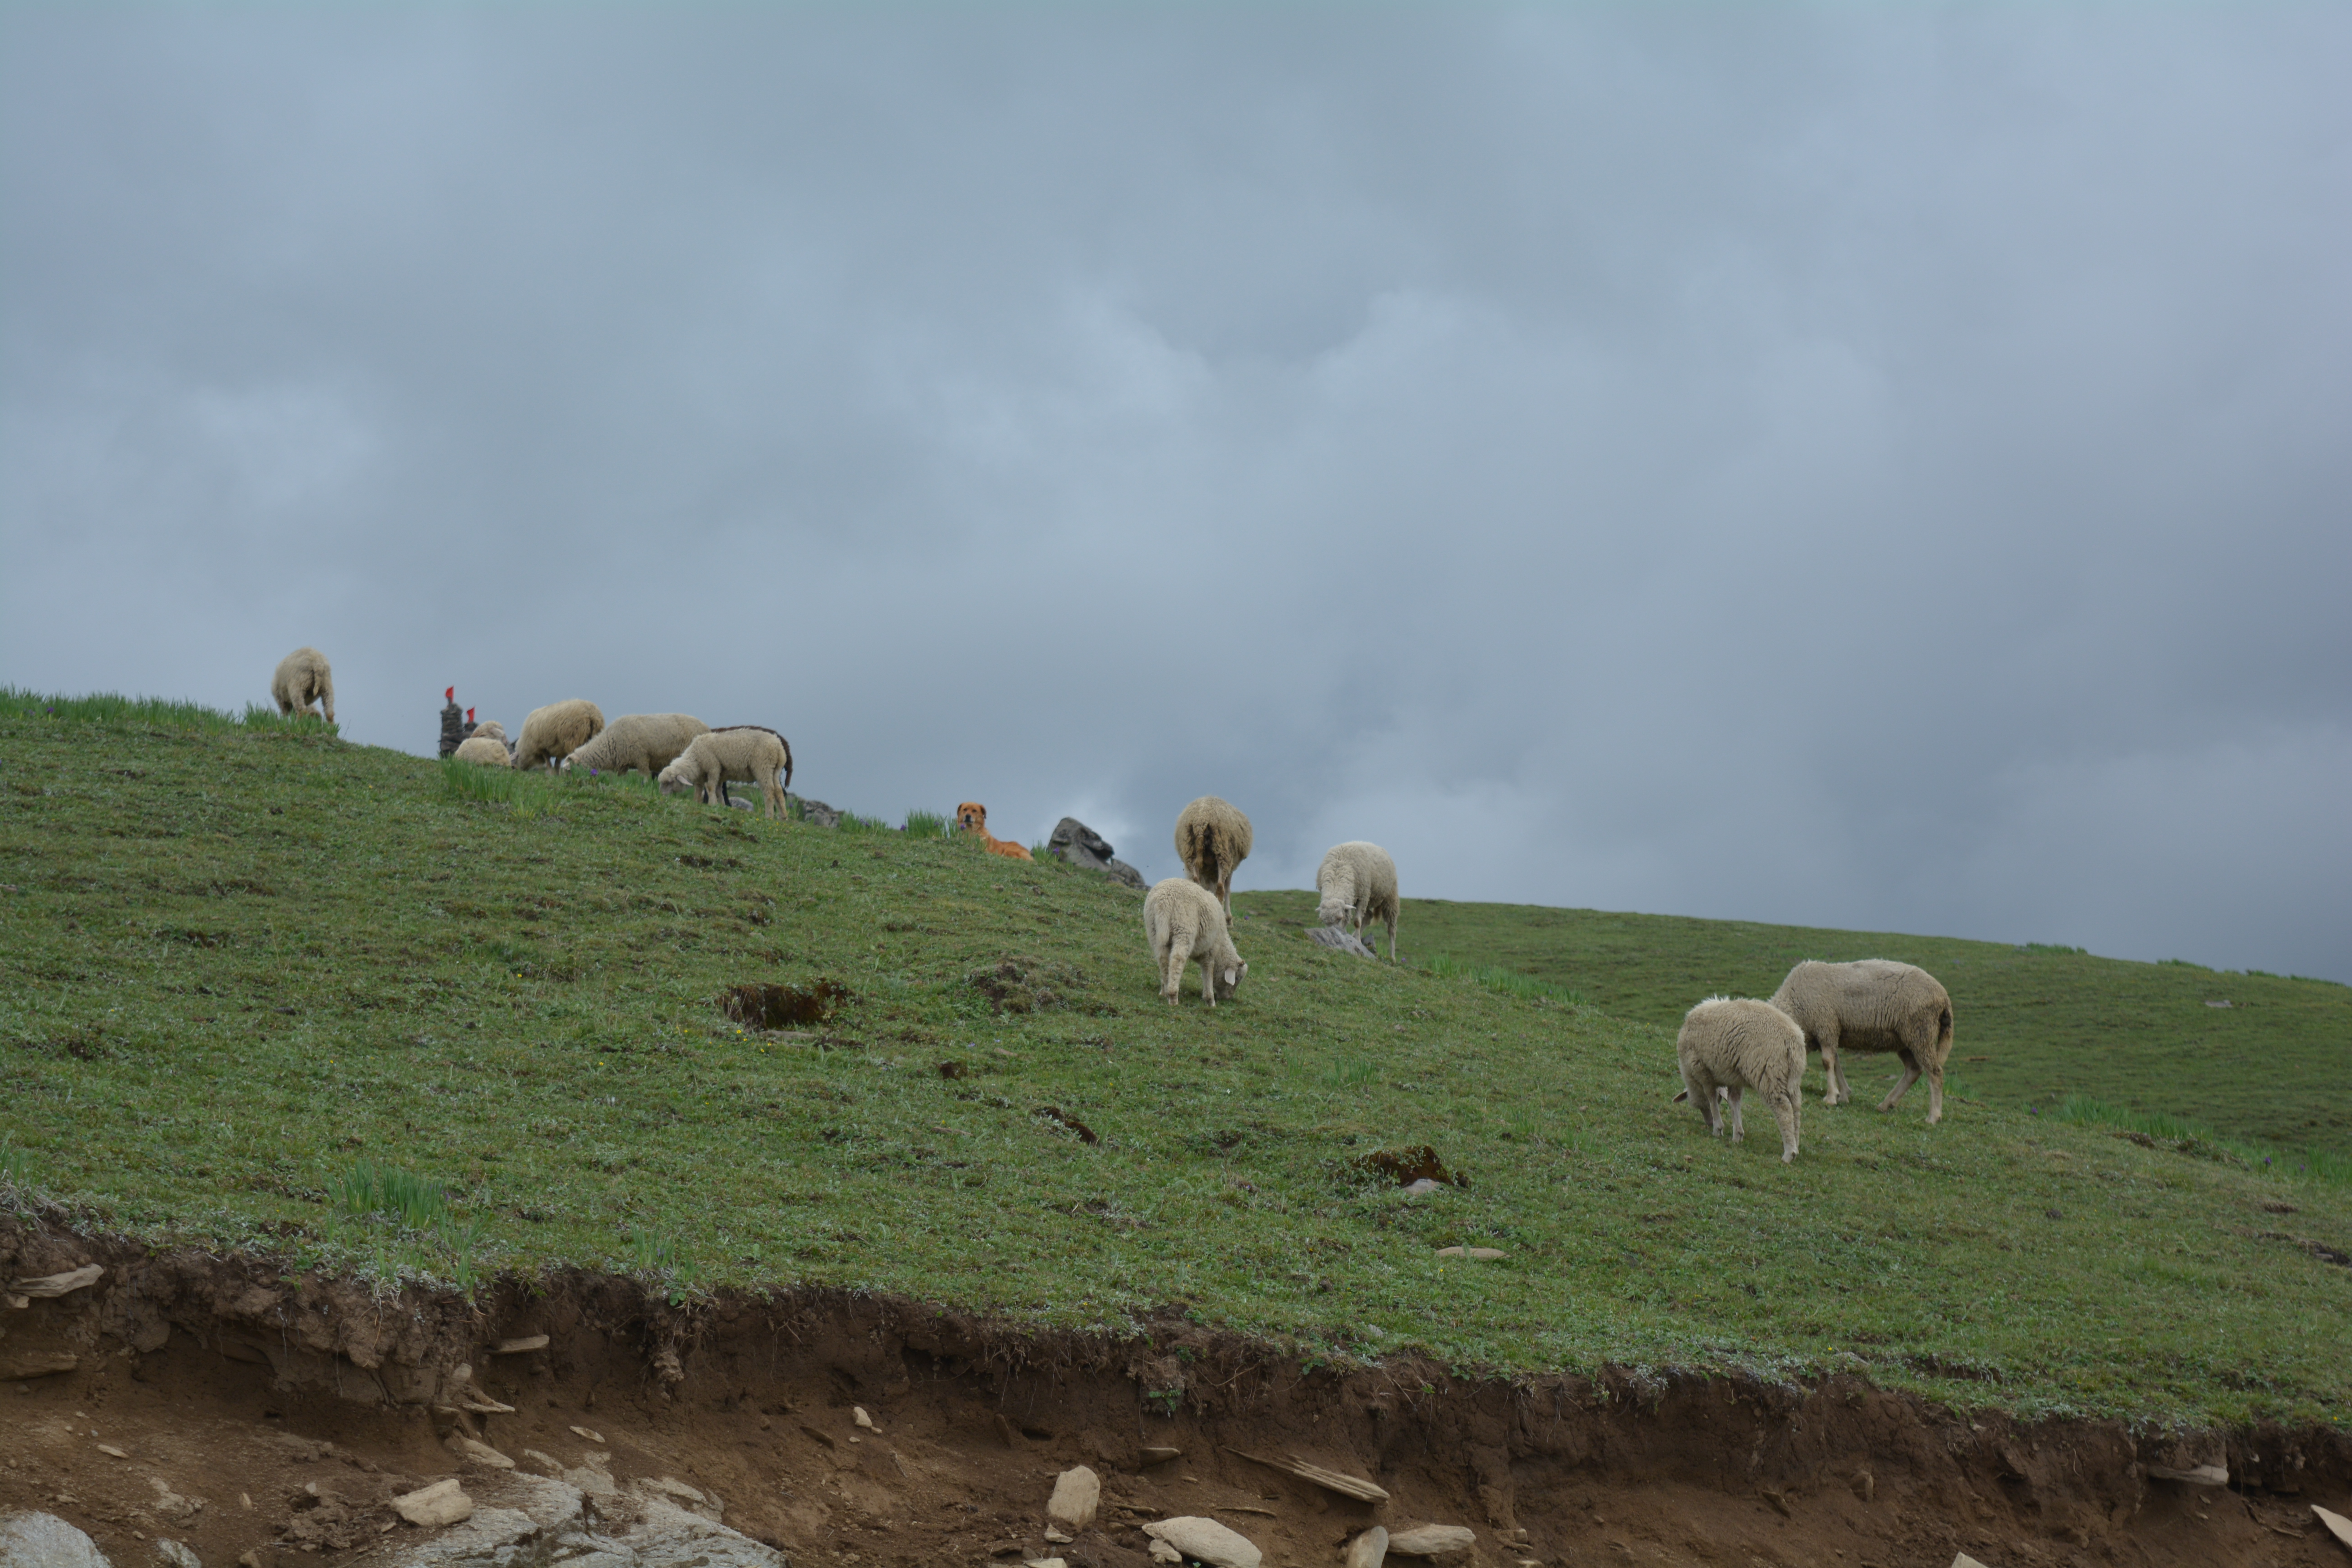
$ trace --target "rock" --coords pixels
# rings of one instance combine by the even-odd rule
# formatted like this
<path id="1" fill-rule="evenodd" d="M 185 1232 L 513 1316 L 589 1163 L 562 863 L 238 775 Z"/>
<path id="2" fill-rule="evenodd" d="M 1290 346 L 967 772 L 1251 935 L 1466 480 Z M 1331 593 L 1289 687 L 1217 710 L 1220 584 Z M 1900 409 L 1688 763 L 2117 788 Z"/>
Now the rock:
<path id="1" fill-rule="evenodd" d="M 2229 1481 L 2229 1473 L 2224 1467 L 2215 1464 L 2205 1464 L 2185 1469 L 2152 1465 L 2146 1467 L 2147 1474 L 2153 1478 L 2205 1487 L 2226 1487 Z"/>
<path id="2" fill-rule="evenodd" d="M 1165 1541 L 1155 1538 L 1150 1541 L 1149 1552 L 1150 1558 L 1155 1562 L 1166 1564 L 1181 1563 L 1183 1560 L 1183 1554 Z"/>
<path id="3" fill-rule="evenodd" d="M 797 807 L 796 815 L 803 820 L 812 825 L 823 827 L 838 827 L 842 813 L 819 801 L 809 800 L 794 795 L 788 795 L 788 806 Z"/>
<path id="4" fill-rule="evenodd" d="M 522 1459 L 536 1466 L 551 1476 L 561 1478 L 567 1468 L 552 1456 L 538 1449 L 526 1447 L 522 1451 Z"/>
<path id="5" fill-rule="evenodd" d="M 1465 1258 L 1475 1260 L 1492 1260 L 1501 1258 L 1507 1255 L 1503 1250 L 1490 1247 L 1467 1247 L 1461 1246 L 1452 1246 L 1437 1249 L 1436 1256 L 1443 1258 Z"/>
<path id="6" fill-rule="evenodd" d="M 1102 1488 L 1097 1474 L 1088 1467 L 1079 1466 L 1063 1472 L 1057 1479 L 1046 1506 L 1047 1520 L 1074 1533 L 1085 1530 L 1094 1522 L 1099 1507 Z"/>
<path id="7" fill-rule="evenodd" d="M 462 1435 L 453 1434 L 445 1446 L 464 1462 L 509 1470 L 515 1468 L 515 1463 L 511 1458 L 486 1444 Z"/>
<path id="8" fill-rule="evenodd" d="M 862 1405 L 853 1405 L 853 1415 L 855 1425 L 863 1429 L 869 1430 L 877 1430 L 875 1422 Z"/>
<path id="9" fill-rule="evenodd" d="M 527 1352 L 546 1348 L 550 1342 L 550 1336 L 542 1334 L 503 1340 L 488 1352 L 495 1355 L 505 1355 Z"/>
<path id="10" fill-rule="evenodd" d="M 200 1558 L 191 1548 L 176 1541 L 160 1538 L 155 1543 L 158 1556 L 170 1568 L 203 1568 Z"/>
<path id="11" fill-rule="evenodd" d="M 21 1353 L 11 1361 L 0 1362 L 0 1380 L 25 1381 L 74 1372 L 79 1364 L 78 1357 L 70 1352 L 56 1352 Z"/>
<path id="12" fill-rule="evenodd" d="M 1416 1196 L 1444 1190 L 1444 1184 L 1424 1176 L 1407 1184 L 1402 1190 L 1406 1196 Z"/>
<path id="13" fill-rule="evenodd" d="M 9 1288 L 11 1293 L 31 1298 L 56 1298 L 94 1284 L 103 1278 L 104 1268 L 101 1265 L 91 1264 L 72 1270 L 47 1276 L 16 1280 Z"/>
<path id="14" fill-rule="evenodd" d="M 437 1528 L 464 1521 L 474 1513 L 474 1501 L 461 1489 L 458 1479 L 450 1478 L 419 1489 L 393 1499 L 391 1507 L 407 1522 L 420 1527 Z"/>
<path id="15" fill-rule="evenodd" d="M 1318 926 L 1305 928 L 1304 933 L 1316 945 L 1375 960 L 1377 955 L 1353 933 L 1337 927 Z"/>
<path id="16" fill-rule="evenodd" d="M 1075 1538 L 1055 1526 L 1048 1525 L 1044 1531 L 1044 1539 L 1050 1544 L 1066 1544 L 1072 1543 Z"/>
<path id="17" fill-rule="evenodd" d="M 111 1445 L 101 1443 L 95 1445 L 97 1451 L 119 1459 L 127 1459 L 131 1457 L 126 1451 Z"/>
<path id="18" fill-rule="evenodd" d="M 1024 1568 L 1067 1568 L 1066 1560 L 1060 1557 L 1024 1560 Z"/>
<path id="19" fill-rule="evenodd" d="M 2326 1508 L 2313 1504 L 2313 1511 L 2326 1529 L 2336 1539 L 2347 1547 L 2352 1547 L 2352 1520 Z"/>
<path id="20" fill-rule="evenodd" d="M 1950 1568 L 1986 1568 L 1985 1564 L 1963 1552 L 1957 1553 Z"/>
<path id="21" fill-rule="evenodd" d="M 601 1445 L 606 1441 L 600 1433 L 578 1425 L 572 1425 L 568 1430 L 588 1441 Z"/>
<path id="22" fill-rule="evenodd" d="M 1256 1545 L 1234 1531 L 1212 1519 L 1195 1516 L 1182 1516 L 1143 1525 L 1144 1533 L 1174 1548 L 1179 1553 L 1218 1568 L 1260 1568 L 1264 1554 Z"/>
<path id="23" fill-rule="evenodd" d="M 0 1568 L 112 1568 L 110 1563 L 88 1535 L 62 1519 L 43 1511 L 0 1512 Z"/>
<path id="24" fill-rule="evenodd" d="M 1467 1551 L 1475 1543 L 1475 1533 L 1466 1527 L 1423 1524 L 1391 1534 L 1389 1542 L 1389 1552 L 1402 1556 L 1433 1557 Z"/>
<path id="25" fill-rule="evenodd" d="M 1139 1449 L 1139 1456 L 1141 1463 L 1147 1466 L 1154 1466 L 1169 1462 L 1181 1457 L 1181 1450 L 1176 1447 L 1160 1446 L 1149 1446 Z"/>
<path id="26" fill-rule="evenodd" d="M 1389 1533 L 1383 1526 L 1375 1525 L 1353 1538 L 1348 1546 L 1344 1568 L 1381 1568 L 1389 1548 Z"/>
<path id="27" fill-rule="evenodd" d="M 180 1519 L 191 1518 L 205 1507 L 204 1500 L 188 1498 L 177 1493 L 162 1478 L 150 1476 L 149 1484 L 156 1495 L 152 1509 L 166 1518 Z"/>
<path id="28" fill-rule="evenodd" d="M 1139 891 L 1146 889 L 1145 879 L 1139 870 L 1114 858 L 1112 846 L 1077 819 L 1066 816 L 1057 824 L 1047 842 L 1047 852 L 1070 864 L 1104 873 Z"/>

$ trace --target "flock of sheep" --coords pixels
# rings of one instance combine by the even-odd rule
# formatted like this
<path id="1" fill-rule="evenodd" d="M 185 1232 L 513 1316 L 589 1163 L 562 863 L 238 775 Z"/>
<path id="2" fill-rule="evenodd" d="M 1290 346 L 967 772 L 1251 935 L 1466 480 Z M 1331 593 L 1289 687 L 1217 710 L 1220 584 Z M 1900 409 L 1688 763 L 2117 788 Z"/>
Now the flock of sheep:
<path id="1" fill-rule="evenodd" d="M 1716 1136 L 1724 1132 L 1726 1102 L 1731 1140 L 1743 1139 L 1742 1096 L 1754 1089 L 1777 1117 L 1787 1163 L 1798 1152 L 1802 1079 L 1810 1049 L 1822 1053 L 1828 1105 L 1851 1100 L 1839 1050 L 1895 1053 L 1905 1072 L 1878 1107 L 1889 1110 L 1923 1074 L 1929 1083 L 1929 1124 L 1942 1119 L 1943 1069 L 1952 1046 L 1952 1008 L 1946 988 L 1924 970 L 1889 960 L 1798 963 L 1769 1001 L 1710 997 L 1689 1010 L 1676 1038 L 1683 1092 Z M 759 784 L 768 817 L 782 817 L 793 766 L 789 744 L 774 731 L 749 724 L 715 729 L 686 714 L 625 714 L 608 724 L 594 703 L 574 699 L 533 710 L 511 742 L 497 720 L 475 725 L 455 752 L 457 760 L 488 766 L 645 773 L 667 791 L 692 790 L 703 804 L 724 804 L 727 782 Z M 1177 1005 L 1188 968 L 1198 963 L 1205 1004 L 1231 998 L 1248 970 L 1231 935 L 1231 881 L 1254 842 L 1248 816 L 1218 796 L 1202 796 L 1185 806 L 1175 823 L 1174 847 L 1187 875 L 1160 880 L 1146 895 L 1143 921 L 1166 1002 Z M 1355 840 L 1329 848 L 1316 873 L 1320 921 L 1358 936 L 1373 922 L 1385 922 L 1393 963 L 1400 903 L 1395 862 L 1377 845 Z M 331 670 L 323 654 L 306 647 L 286 657 L 273 676 L 272 693 L 281 714 L 334 715 Z M 1026 848 L 987 834 L 985 807 L 968 801 L 958 805 L 957 825 L 997 855 L 1027 860 Z"/>

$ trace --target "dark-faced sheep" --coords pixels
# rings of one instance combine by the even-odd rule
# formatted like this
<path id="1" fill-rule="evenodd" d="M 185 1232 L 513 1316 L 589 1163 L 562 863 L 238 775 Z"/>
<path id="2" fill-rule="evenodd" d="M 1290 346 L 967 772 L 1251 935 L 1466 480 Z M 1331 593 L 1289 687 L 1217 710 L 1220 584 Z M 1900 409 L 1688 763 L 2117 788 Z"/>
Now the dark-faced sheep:
<path id="1" fill-rule="evenodd" d="M 1716 997 L 1703 1001 L 1688 1012 L 1677 1037 L 1677 1055 L 1684 1089 L 1674 1100 L 1693 1102 L 1712 1133 L 1721 1136 L 1724 1122 L 1717 1100 L 1720 1089 L 1728 1097 L 1731 1141 L 1743 1141 L 1741 1101 L 1744 1089 L 1754 1088 L 1771 1108 L 1781 1131 L 1784 1163 L 1792 1162 L 1798 1151 L 1805 1047 L 1803 1037 L 1790 1018 L 1769 1003 Z"/>
<path id="2" fill-rule="evenodd" d="M 1364 841 L 1352 841 L 1333 847 L 1323 858 L 1315 880 L 1318 894 L 1318 918 L 1324 925 L 1353 929 L 1360 937 L 1367 923 L 1384 920 L 1388 929 L 1391 962 L 1396 958 L 1396 932 L 1401 906 L 1396 868 L 1392 858 L 1379 846 Z"/>
<path id="3" fill-rule="evenodd" d="M 1910 964 L 1875 959 L 1841 963 L 1804 961 L 1795 966 L 1770 1000 L 1800 1027 L 1808 1047 L 1821 1051 L 1825 1077 L 1824 1103 L 1842 1104 L 1852 1098 L 1838 1054 L 1841 1049 L 1895 1053 L 1903 1062 L 1904 1075 L 1877 1107 L 1889 1111 L 1924 1072 L 1929 1081 L 1929 1125 L 1940 1121 L 1944 1067 L 1953 1044 L 1953 1012 L 1948 991 L 1931 974 Z"/>
<path id="4" fill-rule="evenodd" d="M 1144 913 L 1148 939 L 1160 974 L 1160 994 L 1171 1005 L 1178 1005 L 1185 971 L 1196 960 L 1202 965 L 1203 999 L 1211 1006 L 1232 996 L 1248 970 L 1233 943 L 1222 907 L 1212 893 L 1184 878 L 1171 878 L 1159 882 L 1147 896 Z"/>
<path id="5" fill-rule="evenodd" d="M 1174 832 L 1175 849 L 1192 881 L 1215 895 L 1228 921 L 1231 918 L 1230 888 L 1234 872 L 1250 853 L 1253 838 L 1251 824 L 1245 815 L 1219 797 L 1204 796 L 1192 801 L 1180 814 Z"/>
<path id="6" fill-rule="evenodd" d="M 605 727 L 604 718 L 598 705 L 584 700 L 569 700 L 533 710 L 525 719 L 513 758 L 513 765 L 520 770 L 562 759 L 594 737 Z"/>
<path id="7" fill-rule="evenodd" d="M 612 721 L 599 733 L 562 759 L 561 770 L 621 773 L 637 770 L 652 779 L 677 759 L 697 736 L 709 732 L 709 727 L 689 714 L 669 713 L 662 714 L 625 714 Z"/>
<path id="8" fill-rule="evenodd" d="M 331 668 L 326 657 L 315 647 L 303 647 L 288 655 L 277 667 L 271 683 L 272 697 L 281 716 L 321 716 L 312 704 L 315 700 L 323 706 L 323 719 L 333 723 L 335 717 Z"/>

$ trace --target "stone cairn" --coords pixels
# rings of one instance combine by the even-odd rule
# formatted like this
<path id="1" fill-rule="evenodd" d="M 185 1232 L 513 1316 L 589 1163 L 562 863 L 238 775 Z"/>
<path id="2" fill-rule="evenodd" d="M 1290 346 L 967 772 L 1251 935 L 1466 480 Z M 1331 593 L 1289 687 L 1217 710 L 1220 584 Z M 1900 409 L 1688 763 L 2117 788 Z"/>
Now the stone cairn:
<path id="1" fill-rule="evenodd" d="M 455 752 L 460 743 L 472 733 L 475 725 L 467 721 L 466 712 L 454 700 L 454 686 L 445 690 L 445 705 L 440 713 L 439 757 L 447 758 Z"/>

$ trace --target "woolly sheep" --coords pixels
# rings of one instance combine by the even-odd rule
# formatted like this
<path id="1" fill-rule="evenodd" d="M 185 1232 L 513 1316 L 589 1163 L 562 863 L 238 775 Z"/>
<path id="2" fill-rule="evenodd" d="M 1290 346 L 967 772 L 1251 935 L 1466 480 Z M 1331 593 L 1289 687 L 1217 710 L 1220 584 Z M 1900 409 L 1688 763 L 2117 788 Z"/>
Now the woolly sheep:
<path id="1" fill-rule="evenodd" d="M 506 733 L 500 721 L 493 720 L 482 721 L 468 731 L 468 738 L 481 737 L 499 741 L 502 744 L 506 740 Z"/>
<path id="2" fill-rule="evenodd" d="M 740 731 L 758 731 L 774 737 L 783 750 L 782 787 L 789 792 L 793 768 L 793 763 L 789 742 L 777 731 L 765 726 L 754 725 L 716 726 L 711 732 L 723 734 Z M 723 797 L 719 804 L 726 804 Z"/>
<path id="3" fill-rule="evenodd" d="M 565 756 L 558 766 L 564 771 L 581 770 L 618 773 L 637 770 L 653 778 L 675 760 L 697 736 L 709 732 L 709 727 L 694 716 L 679 713 L 626 714 L 615 718 L 594 737 Z"/>
<path id="4" fill-rule="evenodd" d="M 1839 1048 L 1898 1054 L 1905 1074 L 1877 1107 L 1889 1111 L 1924 1071 L 1929 1082 L 1929 1125 L 1940 1121 L 1944 1067 L 1954 1041 L 1951 1000 L 1943 985 L 1922 969 L 1897 962 L 1874 959 L 1843 963 L 1802 961 L 1792 969 L 1770 1000 L 1797 1023 L 1808 1046 L 1821 1051 L 1825 1079 L 1824 1103 L 1843 1103 L 1852 1098 L 1838 1056 Z"/>
<path id="5" fill-rule="evenodd" d="M 958 830 L 976 834 L 987 853 L 1012 859 L 1033 860 L 1034 857 L 1027 847 L 1016 842 L 996 838 L 988 832 L 986 826 L 986 807 L 980 803 L 966 801 L 957 806 L 955 818 Z"/>
<path id="6" fill-rule="evenodd" d="M 281 716 L 302 714 L 320 716 L 311 705 L 315 700 L 322 704 L 324 721 L 332 723 L 335 716 L 331 670 L 327 658 L 315 647 L 303 647 L 289 654 L 277 667 L 271 683 L 271 693 Z"/>
<path id="7" fill-rule="evenodd" d="M 487 736 L 478 733 L 461 742 L 453 753 L 454 760 L 502 768 L 510 766 L 510 759 L 502 740 L 494 736 Z"/>
<path id="8" fill-rule="evenodd" d="M 700 801 L 724 803 L 727 780 L 756 782 L 763 792 L 765 816 L 777 818 L 785 815 L 785 793 L 779 777 L 789 769 L 789 752 L 782 738 L 772 731 L 749 726 L 699 734 L 657 776 L 662 788 L 691 787 Z"/>
<path id="9" fill-rule="evenodd" d="M 1770 1004 L 1753 1000 L 1716 997 L 1704 1000 L 1687 1013 L 1677 1037 L 1677 1053 L 1684 1089 L 1674 1101 L 1693 1100 L 1712 1133 L 1720 1137 L 1723 1128 L 1717 1100 L 1719 1089 L 1727 1094 L 1730 1107 L 1731 1141 L 1743 1141 L 1741 1101 L 1744 1089 L 1755 1088 L 1771 1108 L 1781 1131 L 1784 1163 L 1792 1161 L 1798 1152 L 1802 1077 L 1806 1063 L 1804 1037 L 1792 1020 Z"/>
<path id="10" fill-rule="evenodd" d="M 1203 999 L 1213 1008 L 1220 997 L 1231 998 L 1248 969 L 1233 944 L 1223 909 L 1213 893 L 1184 878 L 1171 878 L 1159 882 L 1147 896 L 1144 912 L 1147 936 L 1160 973 L 1160 994 L 1171 1005 L 1178 1005 L 1186 967 L 1195 959 L 1202 964 Z"/>
<path id="11" fill-rule="evenodd" d="M 1251 825 L 1246 816 L 1219 797 L 1204 796 L 1192 801 L 1179 814 L 1173 839 L 1180 860 L 1192 882 L 1214 893 L 1227 920 L 1231 921 L 1230 885 L 1234 872 L 1250 852 L 1253 839 Z"/>
<path id="12" fill-rule="evenodd" d="M 517 768 L 528 768 L 562 758 L 594 737 L 606 726 L 603 712 L 594 703 L 583 700 L 569 700 L 533 710 L 526 718 L 512 760 Z"/>
<path id="13" fill-rule="evenodd" d="M 1346 927 L 1351 923 L 1359 937 L 1369 921 L 1385 920 L 1390 938 L 1391 962 L 1396 958 L 1396 931 L 1401 906 L 1396 868 L 1392 858 L 1379 846 L 1364 841 L 1352 841 L 1333 847 L 1323 858 L 1315 881 L 1319 895 L 1318 918 L 1325 926 Z"/>

